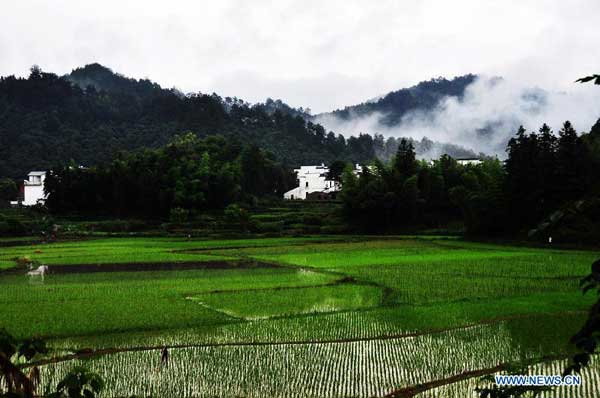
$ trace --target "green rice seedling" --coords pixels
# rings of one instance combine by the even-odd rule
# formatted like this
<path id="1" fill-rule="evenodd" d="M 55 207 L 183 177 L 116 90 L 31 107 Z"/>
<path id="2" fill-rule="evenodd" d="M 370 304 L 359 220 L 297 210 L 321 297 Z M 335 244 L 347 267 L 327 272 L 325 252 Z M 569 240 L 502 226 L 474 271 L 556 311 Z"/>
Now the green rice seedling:
<path id="1" fill-rule="evenodd" d="M 383 296 L 382 289 L 371 286 L 345 284 L 343 285 L 299 288 L 251 290 L 223 293 L 215 293 L 192 296 L 187 298 L 202 305 L 234 317 L 249 320 L 265 319 L 273 317 L 328 312 L 375 307 L 380 304 Z"/>
<path id="2" fill-rule="evenodd" d="M 127 272 L 47 275 L 42 283 L 32 283 L 32 278 L 25 275 L 10 275 L 0 276 L 0 284 L 3 288 L 3 294 L 0 298 L 0 315 L 11 333 L 21 337 L 34 335 L 51 336 L 87 335 L 110 332 L 183 328 L 232 322 L 231 318 L 216 311 L 200 306 L 185 298 L 192 295 L 215 291 L 322 285 L 335 282 L 340 276 L 283 268 L 253 268 L 249 269 L 206 269 L 178 271 Z"/>
<path id="3" fill-rule="evenodd" d="M 543 354 L 568 355 L 567 339 L 579 328 L 594 297 L 582 297 L 577 284 L 599 252 L 544 249 L 464 242 L 458 239 L 406 237 L 356 237 L 337 238 L 323 237 L 225 240 L 192 240 L 169 238 L 114 238 L 43 245 L 0 247 L 0 268 L 15 266 L 14 258 L 25 257 L 71 273 L 45 275 L 44 279 L 25 276 L 22 270 L 0 273 L 0 315 L 10 332 L 20 337 L 43 335 L 58 354 L 80 349 L 113 348 L 134 350 L 93 358 L 84 364 L 105 376 L 111 387 L 104 396 L 241 396 L 258 397 L 317 396 L 321 397 L 380 396 L 403 387 L 452 376 L 468 370 L 488 368 L 504 362 L 539 359 Z M 113 270 L 115 264 L 155 263 L 181 263 L 206 264 L 202 269 L 85 273 L 87 263 Z M 428 391 L 423 396 L 465 396 L 470 380 Z M 76 361 L 43 366 L 45 384 L 55 383 Z M 158 346 L 170 345 L 172 362 L 168 369 L 160 369 Z M 209 268 L 220 263 L 224 268 Z"/>
<path id="4" fill-rule="evenodd" d="M 443 378 L 469 370 L 487 368 L 509 361 L 534 360 L 542 353 L 533 349 L 525 353 L 504 324 L 474 327 L 435 334 L 401 338 L 332 343 L 215 346 L 172 349 L 168 367 L 161 367 L 159 349 L 113 354 L 86 361 L 87 366 L 107 379 L 108 388 L 104 396 L 123 396 L 127 394 L 190 397 L 216 396 L 223 397 L 245 396 L 294 397 L 314 396 L 325 397 L 354 396 L 358 397 L 381 396 L 398 388 Z M 57 381 L 72 364 L 62 362 L 42 367 L 43 382 L 51 385 Z"/>

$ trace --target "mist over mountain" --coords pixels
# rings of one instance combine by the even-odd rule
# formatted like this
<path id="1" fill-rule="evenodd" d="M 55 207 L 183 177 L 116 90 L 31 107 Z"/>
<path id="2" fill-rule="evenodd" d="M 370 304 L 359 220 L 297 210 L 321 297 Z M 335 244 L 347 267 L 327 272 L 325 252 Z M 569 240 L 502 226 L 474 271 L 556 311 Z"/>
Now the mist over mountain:
<path id="1" fill-rule="evenodd" d="M 444 101 L 448 98 L 462 99 L 468 86 L 472 84 L 478 78 L 473 73 L 449 79 L 441 77 L 421 82 L 414 86 L 398 90 L 368 101 L 331 112 L 315 115 L 314 120 L 328 128 L 346 135 L 355 135 L 363 133 L 372 134 L 377 137 L 376 154 L 381 160 L 389 160 L 394 154 L 398 142 L 396 138 L 407 137 L 413 143 L 418 158 L 434 159 L 444 154 L 448 154 L 454 157 L 475 157 L 479 154 L 467 146 L 450 143 L 443 136 L 434 141 L 425 135 L 419 136 L 413 136 L 409 134 L 396 134 L 390 133 L 403 123 L 403 119 L 410 114 L 417 112 L 424 114 L 432 112 Z"/>
<path id="2" fill-rule="evenodd" d="M 380 134 L 376 134 L 374 138 L 374 150 L 377 157 L 384 162 L 391 161 L 396 154 L 397 150 L 402 138 L 406 138 L 413 146 L 417 159 L 436 159 L 445 154 L 449 155 L 455 159 L 466 158 L 481 158 L 489 156 L 484 153 L 478 153 L 468 148 L 458 145 L 436 141 L 424 137 L 419 140 L 408 137 L 399 137 L 397 138 L 392 136 L 386 137 Z"/>
<path id="3" fill-rule="evenodd" d="M 413 111 L 428 111 L 433 109 L 446 97 L 462 98 L 466 88 L 476 80 L 477 76 L 473 74 L 468 74 L 463 76 L 456 77 L 450 80 L 441 77 L 421 82 L 414 86 L 391 92 L 378 98 L 367 101 L 357 105 L 348 106 L 329 113 L 323 113 L 316 116 L 318 120 L 325 120 L 333 118 L 343 121 L 349 121 L 359 118 L 367 117 L 377 112 L 382 115 L 379 121 L 383 126 L 390 127 L 398 125 L 406 114 Z"/>
<path id="4" fill-rule="evenodd" d="M 422 153 L 421 157 L 434 158 L 447 151 L 440 142 L 492 155 L 504 156 L 507 142 L 522 124 L 527 130 L 537 130 L 543 123 L 547 123 L 557 132 L 564 120 L 570 120 L 579 131 L 587 131 L 600 116 L 600 95 L 596 90 L 575 86 L 570 93 L 549 91 L 542 88 L 529 86 L 523 82 L 515 82 L 500 78 L 474 75 L 470 74 L 449 80 L 440 78 L 420 83 L 412 87 L 392 92 L 377 100 L 314 116 L 314 120 L 327 128 L 346 135 L 367 134 L 380 134 L 386 137 L 409 137 L 417 141 L 424 139 L 434 141 L 431 152 Z"/>

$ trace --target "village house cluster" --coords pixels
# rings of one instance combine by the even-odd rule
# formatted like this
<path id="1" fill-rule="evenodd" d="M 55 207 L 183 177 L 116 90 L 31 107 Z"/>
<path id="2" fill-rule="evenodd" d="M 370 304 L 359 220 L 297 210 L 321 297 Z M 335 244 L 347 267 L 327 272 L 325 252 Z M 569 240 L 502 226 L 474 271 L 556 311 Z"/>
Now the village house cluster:
<path id="1" fill-rule="evenodd" d="M 284 194 L 284 199 L 293 200 L 320 200 L 335 199 L 338 193 L 341 189 L 341 185 L 340 181 L 330 178 L 329 173 L 329 168 L 323 164 L 319 165 L 303 166 L 294 170 L 297 176 L 297 184 L 298 186 Z M 19 199 L 15 201 L 11 201 L 11 205 L 15 206 L 20 205 L 27 206 L 31 206 L 45 203 L 46 197 L 44 190 L 44 184 L 47 172 L 45 171 L 31 171 L 23 182 Z M 476 165 L 481 163 L 481 159 L 477 158 L 460 158 L 456 161 L 462 165 Z M 358 176 L 362 171 L 363 165 L 355 164 L 354 173 Z"/>

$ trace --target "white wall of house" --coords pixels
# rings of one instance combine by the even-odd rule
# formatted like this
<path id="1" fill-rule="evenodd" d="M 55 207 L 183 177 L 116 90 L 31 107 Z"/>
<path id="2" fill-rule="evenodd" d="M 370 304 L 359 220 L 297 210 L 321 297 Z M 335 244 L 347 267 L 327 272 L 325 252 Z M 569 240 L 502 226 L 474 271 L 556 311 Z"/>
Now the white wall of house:
<path id="1" fill-rule="evenodd" d="M 336 181 L 327 179 L 327 175 L 329 172 L 329 168 L 323 165 L 318 166 L 301 166 L 299 169 L 295 169 L 297 177 L 298 186 L 284 194 L 284 199 L 297 200 L 295 199 L 305 200 L 308 194 L 315 192 L 330 193 L 340 191 L 341 187 L 340 183 Z M 362 169 L 358 164 L 355 172 L 359 173 Z"/>
<path id="2" fill-rule="evenodd" d="M 461 165 L 477 165 L 482 163 L 482 160 L 478 158 L 460 158 L 456 159 L 457 163 Z"/>
<path id="3" fill-rule="evenodd" d="M 46 176 L 46 172 L 42 171 L 33 171 L 28 174 L 28 179 L 24 181 L 24 199 L 22 204 L 26 206 L 30 206 L 45 202 L 46 196 L 44 192 L 44 184 Z"/>
<path id="4" fill-rule="evenodd" d="M 284 199 L 306 199 L 307 194 L 314 192 L 333 192 L 339 190 L 338 184 L 335 181 L 327 180 L 327 174 L 329 170 L 326 166 L 321 165 L 319 166 L 302 166 L 298 169 L 293 170 L 296 172 L 298 186 L 284 194 Z"/>

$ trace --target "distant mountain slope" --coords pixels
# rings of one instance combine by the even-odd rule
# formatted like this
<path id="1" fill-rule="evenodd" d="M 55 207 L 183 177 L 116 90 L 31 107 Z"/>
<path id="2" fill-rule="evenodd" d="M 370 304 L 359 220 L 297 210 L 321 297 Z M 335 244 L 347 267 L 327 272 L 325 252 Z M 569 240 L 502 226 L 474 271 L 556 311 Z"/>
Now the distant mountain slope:
<path id="1" fill-rule="evenodd" d="M 81 89 L 85 90 L 90 86 L 99 91 L 106 91 L 112 93 L 118 93 L 132 95 L 141 98 L 145 98 L 155 96 L 160 96 L 164 91 L 161 86 L 147 79 L 138 79 L 128 78 L 120 74 L 114 72 L 108 68 L 97 63 L 93 63 L 80 68 L 74 69 L 71 73 L 64 76 L 64 78 L 80 87 Z"/>
<path id="2" fill-rule="evenodd" d="M 594 90 L 557 91 L 531 85 L 521 80 L 509 80 L 494 76 L 481 76 L 470 74 L 451 79 L 439 78 L 419 83 L 412 87 L 392 92 L 378 99 L 331 112 L 317 115 L 312 119 L 326 128 L 348 136 L 362 133 L 383 135 L 387 137 L 411 137 L 418 141 L 425 138 L 438 142 L 433 151 L 427 151 L 435 156 L 445 152 L 453 156 L 463 156 L 446 144 L 502 157 L 506 156 L 506 144 L 522 125 L 528 130 L 537 130 L 546 122 L 557 134 L 565 120 L 571 120 L 580 131 L 585 131 L 597 120 L 600 97 Z"/>
<path id="3" fill-rule="evenodd" d="M 365 117 L 375 113 L 382 113 L 381 123 L 389 128 L 400 123 L 402 118 L 409 112 L 417 110 L 426 111 L 432 110 L 443 98 L 450 96 L 461 98 L 467 86 L 474 82 L 477 76 L 473 74 L 468 74 L 463 76 L 456 77 L 451 80 L 442 77 L 422 82 L 414 86 L 391 92 L 378 99 L 347 107 L 327 113 L 323 113 L 316 116 L 317 120 L 321 118 L 334 117 L 344 120 L 360 117 Z"/>
<path id="4" fill-rule="evenodd" d="M 28 171 L 51 168 L 55 164 L 69 161 L 88 166 L 112 160 L 119 151 L 164 145 L 175 135 L 191 131 L 200 136 L 220 134 L 232 139 L 254 144 L 269 151 L 284 165 L 295 166 L 302 164 L 328 162 L 339 159 L 357 162 L 367 162 L 375 157 L 372 137 L 366 135 L 347 139 L 325 131 L 322 126 L 307 120 L 304 111 L 291 108 L 279 101 L 268 101 L 264 104 L 251 105 L 235 98 L 222 98 L 217 95 L 194 94 L 185 95 L 175 90 L 167 90 L 146 79 L 138 80 L 124 77 L 99 64 L 91 64 L 62 77 L 33 68 L 31 74 L 27 79 L 11 76 L 0 78 L 0 176 L 23 177 Z"/>

